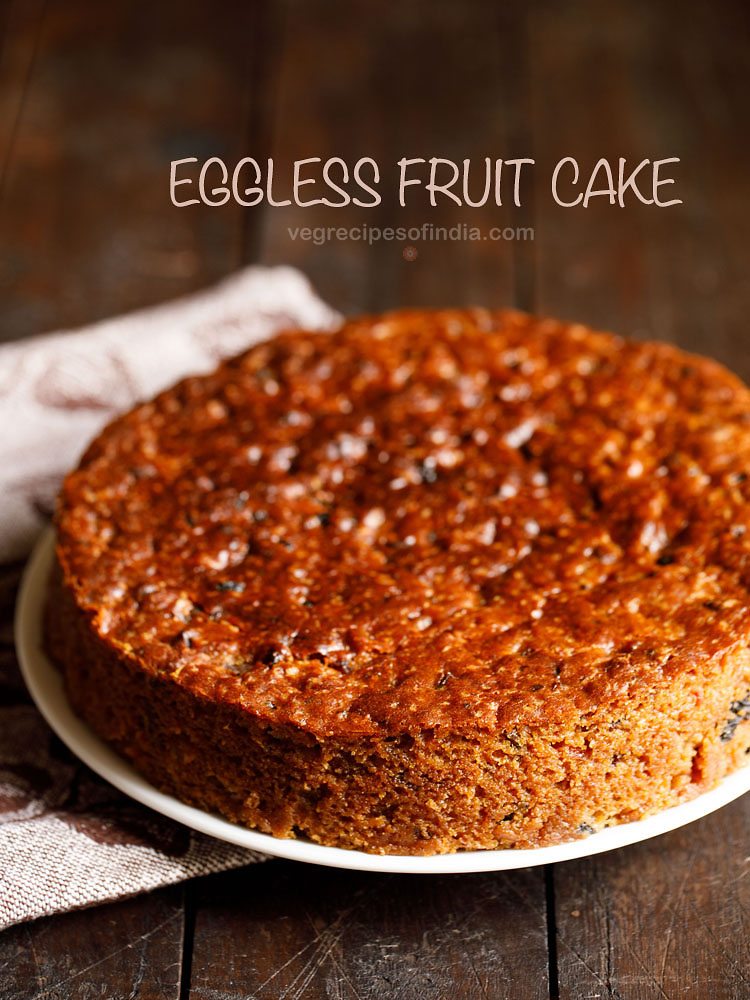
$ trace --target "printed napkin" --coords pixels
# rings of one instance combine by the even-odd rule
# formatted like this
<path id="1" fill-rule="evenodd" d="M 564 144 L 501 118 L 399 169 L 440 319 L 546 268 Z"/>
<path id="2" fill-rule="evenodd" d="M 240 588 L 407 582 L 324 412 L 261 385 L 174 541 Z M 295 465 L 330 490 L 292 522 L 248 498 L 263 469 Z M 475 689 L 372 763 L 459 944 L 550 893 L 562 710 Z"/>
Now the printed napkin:
<path id="1" fill-rule="evenodd" d="M 191 831 L 126 798 L 78 762 L 53 734 L 26 696 L 12 649 L 12 603 L 19 567 L 7 566 L 25 557 L 50 515 L 60 480 L 91 438 L 110 417 L 186 375 L 211 370 L 217 362 L 286 327 L 326 328 L 335 324 L 338 315 L 322 302 L 298 271 L 280 268 L 247 268 L 211 290 L 169 304 L 98 323 L 82 330 L 54 333 L 0 347 L 0 518 L 0 926 L 124 897 L 192 877 L 263 860 L 262 856 Z"/>

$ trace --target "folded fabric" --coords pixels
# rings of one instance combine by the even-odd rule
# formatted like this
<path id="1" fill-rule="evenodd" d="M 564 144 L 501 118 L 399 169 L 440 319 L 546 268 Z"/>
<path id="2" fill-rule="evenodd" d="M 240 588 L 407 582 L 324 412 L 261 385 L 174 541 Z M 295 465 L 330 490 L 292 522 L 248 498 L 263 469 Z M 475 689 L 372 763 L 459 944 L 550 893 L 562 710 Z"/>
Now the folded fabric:
<path id="1" fill-rule="evenodd" d="M 264 860 L 260 855 L 194 832 L 126 798 L 78 762 L 53 735 L 36 709 L 31 704 L 0 708 L 0 928 L 29 919 L 125 897 L 193 877 Z"/>
<path id="2" fill-rule="evenodd" d="M 47 520 L 61 477 L 108 418 L 187 374 L 210 370 L 218 361 L 287 326 L 327 328 L 338 316 L 316 296 L 303 275 L 289 268 L 249 268 L 208 291 L 177 302 L 103 322 L 78 331 L 51 334 L 0 347 L 0 425 L 7 429 L 0 443 L 0 564 L 24 557 Z M 261 856 L 192 831 L 126 798 L 92 773 L 61 745 L 26 696 L 13 655 L 1 646 L 10 632 L 12 604 L 2 598 L 18 574 L 8 567 L 0 572 L 0 691 L 5 692 L 5 703 L 0 705 L 0 926 L 132 895 L 181 880 L 262 860 Z"/>

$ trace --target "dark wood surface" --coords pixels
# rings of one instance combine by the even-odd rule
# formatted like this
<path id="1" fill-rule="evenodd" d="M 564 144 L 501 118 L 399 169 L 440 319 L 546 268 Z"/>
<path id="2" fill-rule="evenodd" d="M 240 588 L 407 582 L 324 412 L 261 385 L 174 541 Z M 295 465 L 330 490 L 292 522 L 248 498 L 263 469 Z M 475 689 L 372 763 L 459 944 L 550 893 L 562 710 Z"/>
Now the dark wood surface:
<path id="1" fill-rule="evenodd" d="M 607 327 L 638 337 L 654 336 L 711 354 L 750 378 L 749 288 L 750 220 L 747 95 L 750 90 L 750 13 L 743 2 L 669 5 L 619 0 L 501 4 L 420 0 L 392 5 L 356 0 L 238 3 L 7 0 L 0 8 L 0 339 L 12 339 L 86 322 L 202 287 L 245 262 L 292 263 L 304 268 L 322 295 L 347 313 L 407 304 L 511 304 Z M 112 998 L 230 1000 L 242 998 L 583 998 L 733 1000 L 750 997 L 750 796 L 687 828 L 619 852 L 544 869 L 444 878 L 362 875 L 275 861 L 135 899 L 13 928 L 0 936 L 0 995 L 5 998 Z M 373 156 L 385 165 L 403 156 L 533 156 L 538 162 L 519 209 L 398 208 L 391 196 L 377 210 L 173 208 L 168 195 L 168 162 L 177 157 L 219 155 L 229 161 L 252 154 L 282 163 L 306 156 Z M 567 210 L 552 204 L 548 167 L 567 154 L 591 165 L 600 157 L 680 157 L 679 194 L 685 204 L 664 210 L 638 205 Z M 320 246 L 289 239 L 287 226 L 426 223 L 534 226 L 534 242 L 420 242 L 416 260 L 405 260 L 399 243 L 333 242 Z M 15 571 L 5 570 L 0 589 L 0 657 L 12 657 L 10 622 Z M 23 688 L 12 684 L 1 696 L 22 701 Z"/>

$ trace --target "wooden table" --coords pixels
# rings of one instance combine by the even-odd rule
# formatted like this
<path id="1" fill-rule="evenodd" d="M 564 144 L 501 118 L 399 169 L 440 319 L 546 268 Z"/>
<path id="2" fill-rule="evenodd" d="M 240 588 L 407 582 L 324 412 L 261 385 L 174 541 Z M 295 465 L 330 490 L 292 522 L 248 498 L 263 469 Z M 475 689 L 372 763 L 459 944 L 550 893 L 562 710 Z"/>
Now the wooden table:
<path id="1" fill-rule="evenodd" d="M 497 4 L 421 0 L 393 5 L 357 0 L 238 3 L 6 0 L 0 20 L 0 236 L 1 336 L 8 339 L 81 323 L 200 288 L 247 261 L 299 264 L 326 298 L 345 312 L 409 304 L 513 304 L 708 352 L 750 378 L 748 316 L 750 263 L 748 6 L 740 2 L 668 5 L 618 0 Z M 4 998 L 391 998 L 737 998 L 749 998 L 750 796 L 687 829 L 612 854 L 538 870 L 439 878 L 353 874 L 276 861 L 127 901 L 14 928 L 0 937 L 0 991 Z M 278 166 L 306 156 L 375 157 L 384 167 L 384 202 L 377 208 L 173 208 L 168 191 L 169 160 L 213 154 L 232 162 L 244 155 L 273 156 Z M 533 156 L 538 164 L 522 186 L 522 208 L 460 208 L 447 200 L 433 209 L 417 198 L 401 209 L 393 200 L 394 164 L 401 156 L 487 157 Z M 675 191 L 684 204 L 666 209 L 636 204 L 569 209 L 554 205 L 549 188 L 550 167 L 566 154 L 591 167 L 599 157 L 680 158 Z M 289 238 L 289 226 L 362 224 L 533 226 L 535 240 L 414 242 L 416 259 L 404 259 L 402 242 L 332 241 L 320 246 Z M 15 573 L 4 573 L 2 657 L 12 657 L 9 621 Z M 11 684 L 5 699 L 23 699 L 21 687 Z"/>

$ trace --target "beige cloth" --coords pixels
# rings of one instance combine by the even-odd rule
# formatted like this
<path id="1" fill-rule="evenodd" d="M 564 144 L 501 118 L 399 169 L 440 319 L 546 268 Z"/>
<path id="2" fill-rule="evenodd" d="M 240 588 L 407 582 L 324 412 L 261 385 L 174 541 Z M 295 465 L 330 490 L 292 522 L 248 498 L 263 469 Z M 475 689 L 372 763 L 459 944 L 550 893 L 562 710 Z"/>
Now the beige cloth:
<path id="1" fill-rule="evenodd" d="M 210 370 L 220 360 L 285 327 L 299 325 L 321 329 L 334 324 L 338 316 L 317 297 L 303 276 L 290 268 L 249 268 L 208 291 L 177 302 L 99 323 L 83 330 L 46 335 L 0 348 L 0 564 L 25 556 L 50 512 L 62 473 L 73 464 L 92 435 L 113 415 L 186 375 Z M 16 704 L 0 706 L 0 926 L 130 895 L 192 877 L 260 860 L 258 855 L 193 832 L 126 798 L 83 766 L 56 739 L 34 707 Z M 7 691 L 22 691 L 14 660 L 0 657 L 0 686 Z"/>

